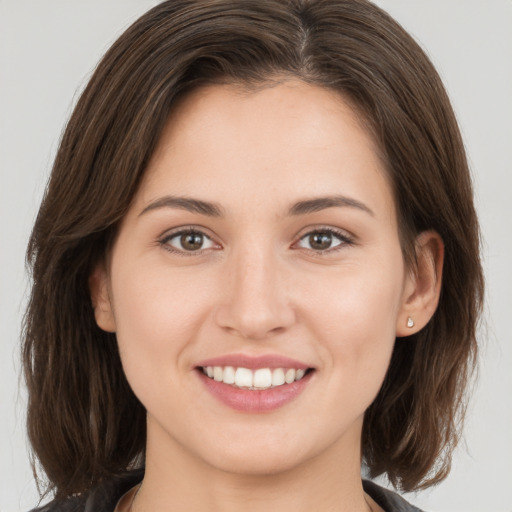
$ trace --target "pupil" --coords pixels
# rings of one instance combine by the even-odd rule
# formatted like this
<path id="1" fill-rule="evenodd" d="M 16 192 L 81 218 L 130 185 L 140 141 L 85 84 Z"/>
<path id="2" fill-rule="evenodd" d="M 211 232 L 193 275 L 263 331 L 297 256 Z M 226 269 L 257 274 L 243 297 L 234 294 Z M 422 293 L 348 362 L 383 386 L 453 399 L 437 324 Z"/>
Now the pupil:
<path id="1" fill-rule="evenodd" d="M 330 248 L 332 242 L 332 238 L 331 234 L 327 233 L 315 233 L 310 235 L 309 240 L 310 246 L 315 249 L 320 250 L 324 250 Z"/>
<path id="2" fill-rule="evenodd" d="M 189 233 L 181 235 L 181 244 L 184 249 L 191 251 L 200 249 L 203 243 L 203 236 L 198 233 Z"/>

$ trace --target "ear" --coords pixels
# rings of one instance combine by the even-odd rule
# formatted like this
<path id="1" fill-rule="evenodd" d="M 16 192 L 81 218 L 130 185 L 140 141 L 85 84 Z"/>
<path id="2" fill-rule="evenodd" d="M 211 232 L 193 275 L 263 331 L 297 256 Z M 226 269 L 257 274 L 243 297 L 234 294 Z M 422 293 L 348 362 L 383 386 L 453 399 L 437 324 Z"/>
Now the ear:
<path id="1" fill-rule="evenodd" d="M 421 330 L 429 321 L 435 312 L 438 304 L 441 290 L 444 255 L 444 244 L 439 234 L 434 231 L 425 231 L 418 236 L 415 243 L 416 255 L 416 268 L 411 269 L 405 281 L 401 307 L 397 318 L 396 337 L 408 336 Z"/>
<path id="2" fill-rule="evenodd" d="M 109 289 L 109 283 L 108 274 L 104 264 L 100 263 L 95 268 L 89 278 L 89 288 L 96 321 L 97 325 L 103 330 L 109 332 L 116 332 L 116 327 L 112 304 Z"/>

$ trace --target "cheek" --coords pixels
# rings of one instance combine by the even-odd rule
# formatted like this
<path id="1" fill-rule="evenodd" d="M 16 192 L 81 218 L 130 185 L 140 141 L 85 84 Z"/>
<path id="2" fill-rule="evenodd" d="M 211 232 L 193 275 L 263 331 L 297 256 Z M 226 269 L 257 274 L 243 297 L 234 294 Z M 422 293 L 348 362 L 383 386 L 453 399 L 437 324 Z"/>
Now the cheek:
<path id="1" fill-rule="evenodd" d="M 401 265 L 381 264 L 369 268 L 361 263 L 341 270 L 335 275 L 330 275 L 320 289 L 318 278 L 304 293 L 309 299 L 304 313 L 318 341 L 323 360 L 328 367 L 338 368 L 343 370 L 332 374 L 357 384 L 372 378 L 379 385 L 385 375 L 395 340 L 397 316 L 401 305 L 403 274 Z"/>
<path id="2" fill-rule="evenodd" d="M 154 382 L 158 382 L 163 386 L 176 384 L 183 373 L 189 371 L 185 355 L 187 347 L 194 343 L 197 332 L 207 313 L 204 303 L 204 294 L 197 293 L 196 282 L 190 280 L 185 273 L 166 274 L 165 269 L 156 265 L 140 265 L 134 269 L 128 264 L 120 264 L 112 278 L 112 288 L 117 337 L 123 368 L 130 383 L 138 395 L 155 393 Z"/>
<path id="3" fill-rule="evenodd" d="M 314 416 L 322 417 L 329 410 L 331 420 L 321 427 L 326 438 L 333 433 L 337 435 L 344 431 L 357 418 L 361 419 L 379 392 L 386 374 L 395 341 L 395 326 L 400 294 L 400 289 L 391 280 L 385 279 L 377 280 L 375 275 L 373 280 L 360 279 L 357 272 L 351 272 L 350 277 L 344 276 L 343 287 L 331 286 L 329 295 L 324 295 L 324 299 L 317 299 L 314 309 L 310 309 L 310 324 L 314 330 L 318 353 L 322 362 L 319 374 L 324 392 L 316 399 Z"/>

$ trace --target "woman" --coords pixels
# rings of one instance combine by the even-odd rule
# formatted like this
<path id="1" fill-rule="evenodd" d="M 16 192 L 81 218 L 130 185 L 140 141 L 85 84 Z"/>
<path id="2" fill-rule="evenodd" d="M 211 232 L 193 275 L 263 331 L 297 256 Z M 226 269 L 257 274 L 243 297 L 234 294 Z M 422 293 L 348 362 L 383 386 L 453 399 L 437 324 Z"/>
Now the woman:
<path id="1" fill-rule="evenodd" d="M 446 476 L 464 408 L 464 392 L 476 354 L 475 328 L 483 290 L 476 217 L 467 165 L 457 125 L 439 77 L 420 48 L 388 15 L 367 1 L 221 1 L 164 1 L 132 25 L 105 55 L 80 99 L 65 131 L 29 246 L 34 282 L 26 323 L 24 353 L 29 396 L 28 435 L 56 499 L 45 510 L 143 511 L 148 510 L 348 510 L 416 510 L 396 495 L 360 478 L 362 463 L 372 477 L 385 474 L 397 488 L 407 491 L 429 487 Z"/>

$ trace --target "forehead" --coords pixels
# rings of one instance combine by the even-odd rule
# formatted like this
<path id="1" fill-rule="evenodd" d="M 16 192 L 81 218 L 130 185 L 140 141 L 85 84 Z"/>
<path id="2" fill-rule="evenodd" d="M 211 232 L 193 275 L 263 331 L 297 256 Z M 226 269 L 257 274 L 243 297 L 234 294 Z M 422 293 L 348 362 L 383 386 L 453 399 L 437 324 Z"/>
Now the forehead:
<path id="1" fill-rule="evenodd" d="M 344 125 L 343 135 L 362 136 L 374 152 L 378 153 L 378 147 L 366 126 L 365 119 L 353 103 L 333 89 L 307 83 L 297 79 L 283 79 L 253 86 L 229 84 L 207 85 L 194 90 L 188 94 L 174 107 L 155 153 L 156 158 L 170 141 L 181 145 L 191 141 L 188 136 L 193 132 L 193 138 L 210 130 L 210 140 L 219 139 L 226 135 L 225 143 L 235 135 L 231 129 L 236 130 L 236 135 L 255 142 L 260 141 L 260 147 L 270 140 L 281 143 L 300 134 L 307 146 L 311 143 L 324 146 L 332 142 L 336 143 L 336 137 L 340 135 L 339 129 Z M 325 137 L 332 131 L 332 137 Z"/>
<path id="2" fill-rule="evenodd" d="M 234 188 L 239 198 L 259 196 L 263 199 L 280 190 L 287 195 L 320 195 L 360 191 L 367 182 L 366 198 L 384 195 L 389 202 L 391 192 L 377 147 L 360 114 L 339 93 L 294 79 L 255 88 L 250 88 L 231 85 L 209 85 L 196 90 L 184 98 L 171 114 L 146 173 L 142 188 L 143 201 L 148 201 L 165 188 L 176 194 L 208 195 L 221 194 L 227 200 Z"/>

